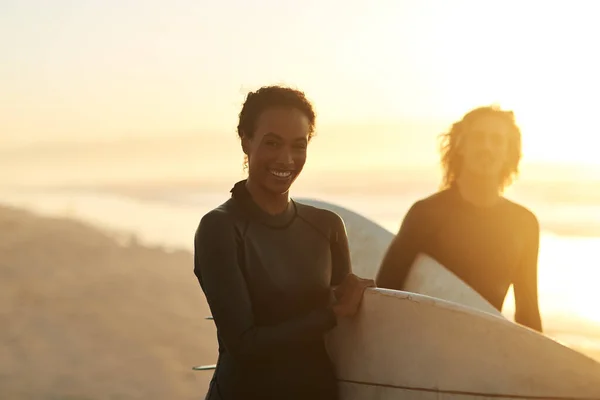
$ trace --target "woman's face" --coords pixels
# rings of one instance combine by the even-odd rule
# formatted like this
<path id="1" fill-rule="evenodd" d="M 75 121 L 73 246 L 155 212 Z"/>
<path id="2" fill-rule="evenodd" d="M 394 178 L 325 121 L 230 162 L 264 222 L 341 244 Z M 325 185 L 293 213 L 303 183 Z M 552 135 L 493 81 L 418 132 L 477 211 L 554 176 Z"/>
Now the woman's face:
<path id="1" fill-rule="evenodd" d="M 263 189 L 274 194 L 285 194 L 302 170 L 306 161 L 310 127 L 308 117 L 295 108 L 269 108 L 261 113 L 256 123 L 255 129 L 251 138 L 244 136 L 242 140 L 242 147 L 248 158 L 249 179 Z"/>

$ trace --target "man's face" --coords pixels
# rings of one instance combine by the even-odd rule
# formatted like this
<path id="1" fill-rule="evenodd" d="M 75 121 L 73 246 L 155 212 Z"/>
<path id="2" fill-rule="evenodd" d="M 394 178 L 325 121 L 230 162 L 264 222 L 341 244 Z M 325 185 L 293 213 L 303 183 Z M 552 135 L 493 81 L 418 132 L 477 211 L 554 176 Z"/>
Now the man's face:
<path id="1" fill-rule="evenodd" d="M 508 158 L 509 132 L 510 127 L 503 119 L 496 115 L 484 115 L 474 120 L 467 128 L 460 139 L 459 144 L 458 151 L 463 160 L 462 171 L 471 175 L 492 179 L 499 180 Z"/>

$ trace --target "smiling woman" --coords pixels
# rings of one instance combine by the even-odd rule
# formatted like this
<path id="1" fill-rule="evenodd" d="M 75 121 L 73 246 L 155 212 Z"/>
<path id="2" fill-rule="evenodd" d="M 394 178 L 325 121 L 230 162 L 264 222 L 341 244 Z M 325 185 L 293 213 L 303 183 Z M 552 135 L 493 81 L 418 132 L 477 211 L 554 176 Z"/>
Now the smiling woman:
<path id="1" fill-rule="evenodd" d="M 235 184 L 230 199 L 204 216 L 199 224 L 195 238 L 195 273 L 207 299 L 217 330 L 219 356 L 207 399 L 307 399 L 334 400 L 338 398 L 335 374 L 324 344 L 324 334 L 335 326 L 339 318 L 351 317 L 357 312 L 365 287 L 374 285 L 373 281 L 361 279 L 352 274 L 347 236 L 343 220 L 333 212 L 292 201 L 289 197 L 289 189 L 304 167 L 308 144 L 314 132 L 315 114 L 311 104 L 301 91 L 273 85 L 248 94 L 239 117 L 238 134 L 247 160 L 248 178 Z"/>

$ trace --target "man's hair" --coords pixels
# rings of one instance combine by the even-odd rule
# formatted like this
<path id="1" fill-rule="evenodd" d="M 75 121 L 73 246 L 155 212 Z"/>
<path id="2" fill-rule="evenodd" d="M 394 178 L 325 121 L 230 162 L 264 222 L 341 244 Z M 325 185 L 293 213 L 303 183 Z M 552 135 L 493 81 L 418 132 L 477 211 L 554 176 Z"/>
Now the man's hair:
<path id="1" fill-rule="evenodd" d="M 459 174 L 462 167 L 462 158 L 457 151 L 460 140 L 464 133 L 473 122 L 477 119 L 484 116 L 491 115 L 498 117 L 505 121 L 509 129 L 507 160 L 502 170 L 498 184 L 501 192 L 511 184 L 518 174 L 519 170 L 519 164 L 521 157 L 521 132 L 515 121 L 514 112 L 501 110 L 500 107 L 493 105 L 473 109 L 463 116 L 461 120 L 454 123 L 449 131 L 439 135 L 440 143 L 441 163 L 443 170 L 443 177 L 441 185 L 442 190 L 448 188 L 453 185 Z"/>

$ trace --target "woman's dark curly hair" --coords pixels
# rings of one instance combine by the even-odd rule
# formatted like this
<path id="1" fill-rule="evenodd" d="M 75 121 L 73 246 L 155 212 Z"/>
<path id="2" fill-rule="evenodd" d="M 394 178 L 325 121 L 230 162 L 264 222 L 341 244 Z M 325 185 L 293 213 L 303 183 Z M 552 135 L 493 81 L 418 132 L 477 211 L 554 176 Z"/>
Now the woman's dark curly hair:
<path id="1" fill-rule="evenodd" d="M 256 123 L 261 113 L 270 108 L 280 107 L 297 109 L 307 117 L 309 122 L 309 140 L 313 137 L 315 127 L 316 115 L 312 105 L 303 92 L 292 88 L 274 85 L 262 87 L 254 92 L 248 93 L 239 116 L 239 122 L 237 128 L 238 135 L 241 139 L 244 135 L 249 138 L 253 138 Z"/>
<path id="2" fill-rule="evenodd" d="M 487 106 L 474 109 L 469 112 L 459 121 L 453 124 L 449 131 L 440 135 L 440 143 L 441 163 L 443 170 L 443 178 L 441 186 L 442 190 L 448 188 L 455 182 L 462 167 L 462 159 L 457 151 L 459 142 L 470 124 L 475 120 L 483 116 L 489 115 L 493 115 L 498 117 L 505 121 L 509 127 L 508 152 L 507 160 L 500 176 L 500 180 L 498 184 L 501 191 L 512 183 L 519 171 L 519 164 L 522 155 L 521 150 L 521 132 L 515 121 L 514 113 L 511 111 L 503 111 L 497 106 Z"/>

